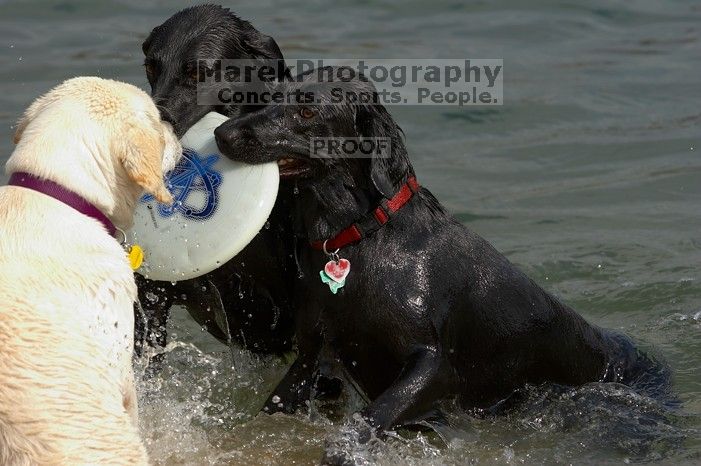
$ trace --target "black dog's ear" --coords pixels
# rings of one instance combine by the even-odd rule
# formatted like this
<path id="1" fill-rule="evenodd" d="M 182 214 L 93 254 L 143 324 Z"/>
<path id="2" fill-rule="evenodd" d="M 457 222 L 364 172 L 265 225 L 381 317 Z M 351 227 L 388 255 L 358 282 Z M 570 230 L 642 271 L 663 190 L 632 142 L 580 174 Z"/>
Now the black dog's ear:
<path id="1" fill-rule="evenodd" d="M 379 193 L 386 199 L 391 199 L 395 193 L 394 185 L 390 175 L 390 165 L 391 163 L 389 159 L 392 155 L 391 152 L 379 154 L 375 154 L 371 160 L 371 165 L 370 174 L 373 184 Z"/>
<path id="2" fill-rule="evenodd" d="M 392 135 L 392 128 L 396 126 L 387 110 L 381 104 L 377 103 L 373 105 L 361 105 L 356 107 L 356 127 L 360 137 L 373 138 L 383 138 L 390 144 L 378 146 L 379 151 L 374 153 L 370 161 L 370 178 L 376 190 L 385 198 L 390 199 L 395 195 L 393 166 Z"/>
<path id="3" fill-rule="evenodd" d="M 275 68 L 278 72 L 277 79 L 281 81 L 291 79 L 291 75 L 284 62 L 284 57 L 276 41 L 271 37 L 254 30 L 244 42 L 244 46 L 246 47 L 251 58 L 269 60 L 274 61 Z"/>
<path id="4" fill-rule="evenodd" d="M 261 33 L 257 33 L 248 43 L 253 47 L 252 54 L 259 58 L 277 59 L 282 60 L 284 59 L 283 55 L 276 41 L 271 37 Z"/>

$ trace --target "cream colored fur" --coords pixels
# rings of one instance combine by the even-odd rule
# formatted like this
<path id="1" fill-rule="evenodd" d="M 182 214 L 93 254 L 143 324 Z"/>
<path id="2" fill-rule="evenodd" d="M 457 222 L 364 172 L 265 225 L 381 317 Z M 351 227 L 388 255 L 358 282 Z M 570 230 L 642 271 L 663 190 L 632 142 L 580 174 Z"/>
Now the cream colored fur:
<path id="1" fill-rule="evenodd" d="M 99 222 L 46 195 L 20 187 L 8 186 L 0 187 L 0 465 L 108 465 L 147 464 L 147 457 L 137 429 L 137 407 L 131 362 L 133 341 L 133 303 L 136 297 L 135 282 L 123 249 Z M 23 171 L 55 181 L 93 203 L 122 230 L 131 227 L 134 208 L 144 188 L 166 203 L 171 199 L 162 181 L 163 171 L 173 167 L 181 151 L 170 126 L 160 121 L 156 107 L 146 93 L 128 84 L 97 78 L 73 78 L 33 102 L 18 124 L 15 136 L 16 147 L 6 166 L 7 174 Z"/>

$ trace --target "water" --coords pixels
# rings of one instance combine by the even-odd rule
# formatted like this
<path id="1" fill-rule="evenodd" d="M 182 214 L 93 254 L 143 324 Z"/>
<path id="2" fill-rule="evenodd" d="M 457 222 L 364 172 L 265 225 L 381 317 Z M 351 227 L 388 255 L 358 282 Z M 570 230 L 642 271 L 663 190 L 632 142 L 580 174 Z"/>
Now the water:
<path id="1" fill-rule="evenodd" d="M 300 3 L 261 0 L 236 3 L 236 11 L 266 33 L 273 34 L 288 57 L 504 58 L 505 106 L 467 109 L 444 107 L 391 108 L 407 135 L 408 145 L 419 177 L 459 219 L 488 239 L 537 281 L 577 309 L 592 322 L 628 333 L 668 360 L 675 373 L 674 386 L 684 407 L 672 412 L 622 387 L 591 385 L 571 390 L 533 386 L 524 391 L 525 404 L 501 417 L 455 414 L 454 422 L 462 427 L 446 447 L 437 436 L 403 432 L 385 442 L 363 447 L 339 440 L 339 447 L 353 451 L 358 460 L 383 464 L 467 464 L 617 463 L 659 460 L 667 464 L 698 464 L 701 458 L 701 189 L 701 85 L 701 5 L 696 1 L 532 1 L 476 2 L 446 1 L 336 1 L 332 7 L 314 0 Z M 221 346 L 189 320 L 184 310 L 176 310 L 163 374 L 140 386 L 143 432 L 155 464 L 311 464 L 320 457 L 325 436 L 337 437 L 344 424 L 338 413 L 330 422 L 315 408 L 310 416 L 255 416 L 289 361 L 257 357 Z M 63 78 L 92 74 L 124 80 L 145 87 L 139 45 L 149 30 L 185 4 L 165 1 L 0 1 L 0 154 L 10 155 L 13 122 L 33 98 Z"/>

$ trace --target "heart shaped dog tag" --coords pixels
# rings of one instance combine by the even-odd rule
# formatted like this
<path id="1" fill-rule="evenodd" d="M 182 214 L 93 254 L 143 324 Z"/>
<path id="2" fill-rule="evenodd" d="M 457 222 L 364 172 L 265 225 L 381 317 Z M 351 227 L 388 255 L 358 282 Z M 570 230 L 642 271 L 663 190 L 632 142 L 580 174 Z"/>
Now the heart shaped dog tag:
<path id="1" fill-rule="evenodd" d="M 326 263 L 324 270 L 327 276 L 337 283 L 343 283 L 350 271 L 350 262 L 346 259 L 341 258 L 337 261 L 332 260 Z"/>

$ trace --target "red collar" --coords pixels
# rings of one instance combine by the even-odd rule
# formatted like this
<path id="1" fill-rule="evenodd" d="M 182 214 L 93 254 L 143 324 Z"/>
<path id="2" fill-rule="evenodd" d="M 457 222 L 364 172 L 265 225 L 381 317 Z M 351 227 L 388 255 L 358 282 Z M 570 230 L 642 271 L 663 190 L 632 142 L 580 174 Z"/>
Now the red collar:
<path id="1" fill-rule="evenodd" d="M 376 208 L 359 221 L 349 226 L 333 237 L 325 241 L 315 241 L 310 243 L 314 249 L 323 250 L 325 245 L 327 251 L 334 251 L 357 242 L 369 236 L 376 231 L 390 220 L 391 216 L 405 206 L 412 197 L 419 191 L 419 185 L 415 177 L 411 176 L 407 181 L 391 199 L 385 200 Z"/>

